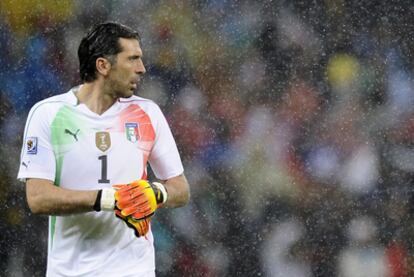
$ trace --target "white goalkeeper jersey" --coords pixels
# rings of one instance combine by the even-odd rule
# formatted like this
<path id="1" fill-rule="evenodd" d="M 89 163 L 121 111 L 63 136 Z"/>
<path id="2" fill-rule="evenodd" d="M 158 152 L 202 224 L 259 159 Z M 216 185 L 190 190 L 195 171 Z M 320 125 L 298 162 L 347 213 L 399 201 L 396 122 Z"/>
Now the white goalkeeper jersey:
<path id="1" fill-rule="evenodd" d="M 146 178 L 148 161 L 157 179 L 165 180 L 183 174 L 183 168 L 177 148 L 166 119 L 159 108 L 154 102 L 140 97 L 122 98 L 117 101 L 103 114 L 99 115 L 89 110 L 85 104 L 79 104 L 75 95 L 76 87 L 66 93 L 46 99 L 34 105 L 29 114 L 26 124 L 18 179 L 41 178 L 53 181 L 55 185 L 63 188 L 79 190 L 94 190 Z M 121 220 L 115 217 L 113 212 L 89 212 L 75 215 L 49 217 L 49 230 L 47 276 L 118 276 L 135 276 L 155 269 L 153 238 L 151 231 L 144 237 L 137 238 L 132 230 Z"/>

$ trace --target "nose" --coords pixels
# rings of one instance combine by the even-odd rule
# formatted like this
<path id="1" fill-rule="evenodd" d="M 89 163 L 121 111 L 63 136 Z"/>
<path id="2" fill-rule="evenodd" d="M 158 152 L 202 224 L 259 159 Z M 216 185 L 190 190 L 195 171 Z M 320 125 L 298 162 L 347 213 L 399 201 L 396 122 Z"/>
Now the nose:
<path id="1" fill-rule="evenodd" d="M 146 72 L 146 71 L 143 61 L 140 59 L 137 65 L 136 69 L 136 73 L 140 75 L 145 74 Z"/>

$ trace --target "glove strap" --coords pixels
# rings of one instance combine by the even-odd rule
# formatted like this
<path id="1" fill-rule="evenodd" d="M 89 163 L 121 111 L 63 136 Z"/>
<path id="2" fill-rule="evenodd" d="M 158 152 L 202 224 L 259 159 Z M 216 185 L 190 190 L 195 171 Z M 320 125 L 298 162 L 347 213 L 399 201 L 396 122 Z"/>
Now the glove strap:
<path id="1" fill-rule="evenodd" d="M 100 210 L 105 211 L 113 211 L 115 206 L 115 190 L 112 188 L 105 188 L 100 191 L 102 191 L 100 199 Z M 99 192 L 98 195 L 99 197 Z"/>
<path id="2" fill-rule="evenodd" d="M 157 203 L 158 204 L 163 204 L 167 201 L 168 197 L 168 194 L 166 189 L 164 185 L 158 182 L 152 182 L 151 184 L 153 188 L 156 197 Z"/>
<path id="3" fill-rule="evenodd" d="M 99 190 L 97 194 L 97 196 L 95 202 L 93 206 L 93 209 L 97 212 L 101 211 L 101 202 L 102 190 Z"/>

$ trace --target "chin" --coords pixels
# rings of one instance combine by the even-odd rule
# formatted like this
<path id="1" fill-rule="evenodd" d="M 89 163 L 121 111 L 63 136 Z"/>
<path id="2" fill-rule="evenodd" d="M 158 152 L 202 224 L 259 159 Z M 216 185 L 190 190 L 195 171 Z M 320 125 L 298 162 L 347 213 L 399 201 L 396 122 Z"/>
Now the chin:
<path id="1" fill-rule="evenodd" d="M 134 91 L 132 90 L 130 90 L 128 91 L 120 94 L 121 99 L 122 98 L 129 98 L 133 96 L 134 95 Z"/>

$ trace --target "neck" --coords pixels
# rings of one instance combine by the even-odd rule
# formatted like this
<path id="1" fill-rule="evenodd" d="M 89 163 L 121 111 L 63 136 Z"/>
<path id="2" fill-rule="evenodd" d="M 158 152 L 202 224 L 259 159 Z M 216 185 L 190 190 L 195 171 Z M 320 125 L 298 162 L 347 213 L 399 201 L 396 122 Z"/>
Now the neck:
<path id="1" fill-rule="evenodd" d="M 76 95 L 79 103 L 83 103 L 93 112 L 97 114 L 101 115 L 113 105 L 117 99 L 114 95 L 109 93 L 105 92 L 102 85 L 98 82 L 93 82 L 89 83 L 86 83 L 81 86 Z"/>

